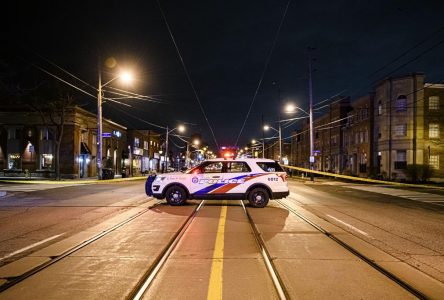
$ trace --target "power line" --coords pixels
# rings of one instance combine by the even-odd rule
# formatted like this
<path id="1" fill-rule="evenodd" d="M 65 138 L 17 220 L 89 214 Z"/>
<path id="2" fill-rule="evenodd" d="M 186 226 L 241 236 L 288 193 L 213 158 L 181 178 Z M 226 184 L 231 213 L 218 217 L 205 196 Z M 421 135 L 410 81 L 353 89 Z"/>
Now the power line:
<path id="1" fill-rule="evenodd" d="M 276 44 L 280 33 L 281 28 L 285 19 L 291 0 L 287 0 L 287 4 L 283 14 L 279 25 L 274 38 L 272 46 L 266 59 L 264 67 L 257 86 L 251 102 L 245 118 L 242 126 L 236 140 L 235 145 L 236 146 L 237 146 L 241 135 L 244 129 L 254 103 L 261 85 L 273 53 Z"/>
<path id="2" fill-rule="evenodd" d="M 219 146 L 212 127 L 208 119 L 199 97 L 192 81 L 181 54 L 170 27 L 159 0 L 156 0 L 160 10 L 163 19 L 165 23 L 168 30 L 170 36 L 177 52 L 184 70 L 189 83 L 194 93 L 196 101 L 198 102 L 199 106 L 208 126 L 210 130 L 215 143 L 216 147 L 219 148 Z"/>

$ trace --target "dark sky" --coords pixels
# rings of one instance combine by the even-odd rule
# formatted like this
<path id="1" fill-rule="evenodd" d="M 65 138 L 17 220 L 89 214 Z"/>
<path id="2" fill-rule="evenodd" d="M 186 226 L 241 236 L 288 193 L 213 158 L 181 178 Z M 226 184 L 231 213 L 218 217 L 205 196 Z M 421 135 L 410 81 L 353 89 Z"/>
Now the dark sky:
<path id="1" fill-rule="evenodd" d="M 314 47 L 314 103 L 319 102 L 340 92 L 355 98 L 369 91 L 374 81 L 385 77 L 400 66 L 392 75 L 421 71 L 426 73 L 426 82 L 438 82 L 444 79 L 444 43 L 438 44 L 444 40 L 444 1 L 292 1 L 290 5 L 251 113 L 239 142 L 241 146 L 252 139 L 261 137 L 261 114 L 269 122 L 276 121 L 279 113 L 278 86 L 283 102 L 291 101 L 303 108 L 307 108 L 307 47 Z M 98 58 L 115 57 L 119 65 L 132 67 L 137 79 L 131 91 L 161 99 L 163 103 L 152 103 L 135 100 L 126 100 L 133 108 L 108 103 L 103 106 L 105 115 L 130 127 L 150 128 L 130 115 L 164 126 L 176 126 L 181 122 L 189 122 L 197 124 L 189 128 L 189 132 L 201 132 L 209 144 L 215 144 L 186 76 L 156 1 L 132 1 L 54 1 L 16 2 L 2 11 L 8 16 L 2 20 L 2 48 L 9 50 L 9 55 L 2 57 L 2 66 L 12 64 L 11 53 L 20 57 L 20 61 L 31 62 L 69 79 L 37 55 L 41 55 L 96 87 Z M 162 6 L 219 145 L 234 144 L 239 133 L 263 70 L 285 8 L 288 1 L 178 1 L 160 0 Z M 79 94 L 79 98 L 95 110 L 94 99 Z M 110 79 L 114 71 L 103 67 L 104 80 Z M 419 45 L 391 65 L 386 65 L 415 45 Z M 49 76 L 39 71 L 33 74 L 37 80 Z M 30 66 L 19 69 L 28 72 Z M 85 87 L 90 92 L 95 93 L 91 88 Z"/>

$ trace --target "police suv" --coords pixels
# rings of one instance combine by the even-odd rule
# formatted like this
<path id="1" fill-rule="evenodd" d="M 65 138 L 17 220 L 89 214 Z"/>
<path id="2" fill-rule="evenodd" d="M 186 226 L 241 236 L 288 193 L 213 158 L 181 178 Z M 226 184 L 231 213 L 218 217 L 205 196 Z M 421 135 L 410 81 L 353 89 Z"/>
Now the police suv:
<path id="1" fill-rule="evenodd" d="M 230 160 L 218 159 L 210 159 L 195 167 L 184 172 L 153 175 L 149 176 L 146 183 L 146 194 L 161 200 L 165 198 L 170 205 L 181 205 L 185 203 L 187 199 L 203 199 L 207 200 L 218 199 L 248 200 L 253 207 L 265 207 L 270 199 L 278 199 L 283 198 L 289 195 L 289 191 L 286 179 L 286 173 L 278 163 L 269 159 L 234 159 Z"/>

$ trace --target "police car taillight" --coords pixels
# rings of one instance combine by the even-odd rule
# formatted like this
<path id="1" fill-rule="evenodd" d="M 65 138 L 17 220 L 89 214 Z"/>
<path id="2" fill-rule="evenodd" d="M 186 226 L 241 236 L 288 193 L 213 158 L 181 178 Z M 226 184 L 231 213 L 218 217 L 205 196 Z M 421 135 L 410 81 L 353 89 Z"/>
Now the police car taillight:
<path id="1" fill-rule="evenodd" d="M 278 176 L 284 181 L 282 182 L 286 182 L 287 178 L 287 174 L 285 173 L 281 174 L 275 174 Z"/>

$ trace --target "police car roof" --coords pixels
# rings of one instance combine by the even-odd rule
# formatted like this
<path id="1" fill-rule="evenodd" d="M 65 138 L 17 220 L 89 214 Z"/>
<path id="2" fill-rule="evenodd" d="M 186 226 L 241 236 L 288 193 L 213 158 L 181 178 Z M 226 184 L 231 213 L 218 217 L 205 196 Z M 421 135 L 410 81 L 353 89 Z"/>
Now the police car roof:
<path id="1" fill-rule="evenodd" d="M 205 161 L 240 161 L 261 162 L 276 162 L 275 160 L 263 158 L 224 158 L 220 157 L 222 158 L 208 159 Z"/>

